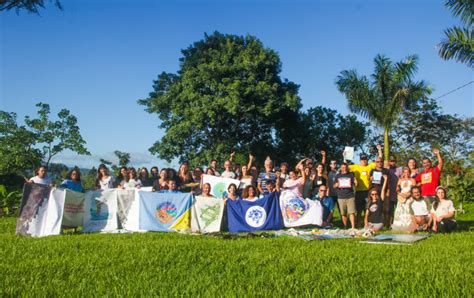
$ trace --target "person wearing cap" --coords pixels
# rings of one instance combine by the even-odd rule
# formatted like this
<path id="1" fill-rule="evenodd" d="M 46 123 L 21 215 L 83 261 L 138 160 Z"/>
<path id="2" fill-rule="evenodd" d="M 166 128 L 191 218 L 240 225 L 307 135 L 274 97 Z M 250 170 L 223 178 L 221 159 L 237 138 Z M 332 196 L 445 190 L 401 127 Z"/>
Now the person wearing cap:
<path id="1" fill-rule="evenodd" d="M 415 177 L 416 182 L 421 186 L 421 191 L 422 197 L 427 198 L 430 202 L 434 202 L 436 195 L 436 189 L 439 185 L 440 177 L 443 165 L 443 160 L 438 149 L 434 149 L 433 153 L 437 156 L 438 162 L 437 166 L 433 167 L 430 159 L 426 157 L 422 161 L 424 168 L 422 172 Z"/>
<path id="2" fill-rule="evenodd" d="M 455 209 L 452 200 L 447 199 L 446 192 L 444 188 L 440 186 L 436 188 L 436 195 L 431 210 L 431 214 L 433 221 L 433 225 L 432 229 L 434 232 L 447 233 L 452 231 L 456 228 L 457 224 L 455 217 Z"/>
<path id="3" fill-rule="evenodd" d="M 363 226 L 362 214 L 365 210 L 366 204 L 367 204 L 368 192 L 370 184 L 370 173 L 375 167 L 375 163 L 368 163 L 368 159 L 367 155 L 363 154 L 360 157 L 360 164 L 354 164 L 349 166 L 349 171 L 354 173 L 357 182 L 355 195 L 356 215 L 355 221 L 357 227 Z M 376 147 L 378 151 L 378 157 L 382 158 L 382 146 L 378 144 Z"/>
<path id="4" fill-rule="evenodd" d="M 403 171 L 402 167 L 397 167 L 396 162 L 396 156 L 390 155 L 387 167 L 388 184 L 387 191 L 387 198 L 389 199 L 384 201 L 384 206 L 385 224 L 388 228 L 390 226 L 393 220 L 394 213 L 398 200 L 398 195 L 397 191 L 398 181 L 401 176 Z"/>

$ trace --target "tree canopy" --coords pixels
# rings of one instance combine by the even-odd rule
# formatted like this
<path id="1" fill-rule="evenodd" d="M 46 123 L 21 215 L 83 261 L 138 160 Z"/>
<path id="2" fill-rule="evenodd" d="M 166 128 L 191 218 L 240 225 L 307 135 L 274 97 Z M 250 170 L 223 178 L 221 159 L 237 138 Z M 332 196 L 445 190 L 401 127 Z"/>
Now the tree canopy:
<path id="1" fill-rule="evenodd" d="M 213 158 L 226 158 L 230 152 L 235 150 L 252 151 L 256 157 L 262 159 L 268 154 L 277 154 L 278 144 L 282 144 L 281 123 L 286 120 L 285 115 L 298 113 L 301 105 L 298 95 L 298 86 L 294 83 L 280 78 L 281 64 L 278 54 L 274 51 L 265 47 L 260 40 L 253 36 L 226 35 L 215 32 L 182 51 L 183 56 L 180 60 L 180 70 L 175 74 L 162 72 L 153 85 L 153 90 L 146 99 L 139 100 L 140 104 L 145 106 L 148 112 L 158 114 L 161 121 L 160 127 L 165 130 L 165 135 L 150 148 L 151 152 L 168 161 L 176 157 L 182 161 L 187 160 L 195 164 L 204 164 Z"/>

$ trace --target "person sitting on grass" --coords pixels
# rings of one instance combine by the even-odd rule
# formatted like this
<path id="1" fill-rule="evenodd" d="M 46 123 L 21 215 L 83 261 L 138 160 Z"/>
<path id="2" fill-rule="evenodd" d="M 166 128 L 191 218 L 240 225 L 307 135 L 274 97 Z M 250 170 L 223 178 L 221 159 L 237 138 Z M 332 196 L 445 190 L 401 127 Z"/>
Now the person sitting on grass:
<path id="1" fill-rule="evenodd" d="M 326 185 L 320 185 L 318 191 L 317 200 L 320 202 L 323 209 L 322 226 L 325 227 L 332 227 L 332 225 L 333 213 L 335 208 L 335 204 L 332 198 L 333 197 L 331 197 L 327 195 L 328 191 L 328 189 Z"/>
<path id="2" fill-rule="evenodd" d="M 432 206 L 431 213 L 433 220 L 433 226 L 432 230 L 435 232 L 444 233 L 448 233 L 452 231 L 456 228 L 457 224 L 455 217 L 455 209 L 451 200 L 447 199 L 446 194 L 446 190 L 442 187 L 437 187 L 436 192 L 436 198 Z"/>
<path id="3" fill-rule="evenodd" d="M 421 197 L 421 189 L 417 186 L 413 186 L 411 189 L 411 196 L 413 200 L 411 207 L 414 217 L 414 223 L 416 226 L 416 230 L 421 231 L 427 231 L 431 225 L 432 221 L 430 214 L 430 203 L 428 199 Z"/>
<path id="4" fill-rule="evenodd" d="M 365 214 L 365 219 L 364 221 L 366 229 L 370 229 L 376 232 L 380 231 L 384 227 L 383 216 L 383 200 L 380 198 L 378 188 L 374 187 L 369 190 L 369 196 Z"/>
<path id="5" fill-rule="evenodd" d="M 41 166 L 39 167 L 38 167 L 35 173 L 36 173 L 36 176 L 33 177 L 28 180 L 28 183 L 33 183 L 42 185 L 51 186 L 53 185 L 51 178 L 48 176 L 47 175 L 47 170 L 46 166 Z"/>
<path id="6" fill-rule="evenodd" d="M 81 177 L 79 169 L 76 167 L 70 171 L 67 175 L 65 180 L 61 183 L 60 187 L 83 193 L 84 189 L 81 182 Z"/>
<path id="7" fill-rule="evenodd" d="M 248 201 L 252 201 L 252 202 L 257 200 L 258 199 L 257 195 L 257 191 L 255 187 L 253 185 L 249 185 L 247 186 L 246 186 L 243 192 L 243 196 L 242 194 L 243 199 Z"/>
<path id="8" fill-rule="evenodd" d="M 227 193 L 225 199 L 229 199 L 230 200 L 235 201 L 240 199 L 239 195 L 237 193 L 237 186 L 233 183 L 232 183 L 228 186 Z"/>
<path id="9" fill-rule="evenodd" d="M 202 190 L 202 194 L 199 196 L 213 198 L 215 197 L 210 193 L 211 191 L 211 187 L 210 183 L 204 183 L 203 186 Z"/>

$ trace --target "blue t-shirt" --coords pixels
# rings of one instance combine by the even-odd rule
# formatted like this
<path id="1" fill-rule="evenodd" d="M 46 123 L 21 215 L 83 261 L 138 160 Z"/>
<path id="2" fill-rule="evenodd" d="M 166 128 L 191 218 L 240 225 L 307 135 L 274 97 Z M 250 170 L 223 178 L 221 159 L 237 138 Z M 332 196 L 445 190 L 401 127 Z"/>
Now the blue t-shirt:
<path id="1" fill-rule="evenodd" d="M 268 191 L 266 187 L 266 180 L 271 180 L 274 182 L 276 182 L 276 174 L 273 172 L 263 172 L 259 174 L 257 182 L 262 184 L 261 185 L 261 186 L 264 192 L 264 194 L 268 193 Z"/>
<path id="2" fill-rule="evenodd" d="M 334 200 L 330 197 L 327 196 L 321 199 L 319 197 L 318 199 L 321 204 L 323 208 L 323 222 L 325 222 L 328 218 L 329 214 L 333 211 L 335 207 Z"/>
<path id="3" fill-rule="evenodd" d="M 61 183 L 60 187 L 72 190 L 78 192 L 84 192 L 84 190 L 80 182 L 75 182 L 71 180 L 67 180 L 67 179 Z"/>

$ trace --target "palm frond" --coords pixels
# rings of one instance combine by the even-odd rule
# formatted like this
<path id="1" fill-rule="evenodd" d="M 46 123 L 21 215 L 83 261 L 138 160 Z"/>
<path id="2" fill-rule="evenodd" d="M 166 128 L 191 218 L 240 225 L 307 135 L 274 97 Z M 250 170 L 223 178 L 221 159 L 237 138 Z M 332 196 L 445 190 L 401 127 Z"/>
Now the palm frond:
<path id="1" fill-rule="evenodd" d="M 461 21 L 465 24 L 470 26 L 474 24 L 474 1 L 470 0 L 448 0 L 445 2 L 445 6 L 451 11 L 454 16 L 456 16 L 460 17 Z"/>
<path id="2" fill-rule="evenodd" d="M 474 67 L 474 32 L 472 29 L 466 28 L 453 27 L 445 30 L 445 39 L 438 45 L 439 49 L 439 54 L 443 59 L 448 60 L 453 59 L 459 62 L 466 63 L 470 67 Z"/>

